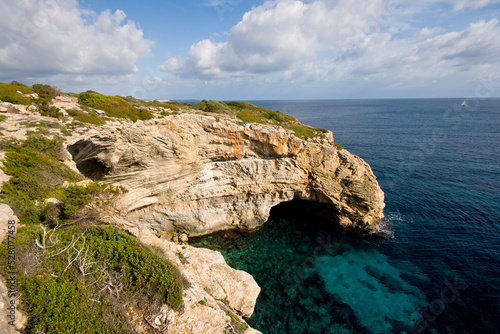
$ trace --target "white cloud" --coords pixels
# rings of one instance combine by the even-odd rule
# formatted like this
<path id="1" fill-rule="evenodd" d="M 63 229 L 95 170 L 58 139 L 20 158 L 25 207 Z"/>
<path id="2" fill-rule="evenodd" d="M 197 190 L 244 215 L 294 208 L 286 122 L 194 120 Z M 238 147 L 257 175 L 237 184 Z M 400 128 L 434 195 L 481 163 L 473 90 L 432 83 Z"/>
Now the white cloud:
<path id="1" fill-rule="evenodd" d="M 106 11 L 99 14 L 81 10 L 76 0 L 21 0 L 17 1 L 1 1 L 0 6 L 2 17 L 0 24 L 0 75 L 21 77 L 26 76 L 72 74 L 73 75 L 124 75 L 137 71 L 135 64 L 139 58 L 148 56 L 154 43 L 144 38 L 142 31 L 131 21 L 125 22 L 126 14 L 119 10 L 113 13 Z"/>
<path id="2" fill-rule="evenodd" d="M 425 40 L 416 42 L 413 38 L 391 41 L 382 48 L 369 53 L 352 65 L 351 74 L 360 76 L 387 77 L 404 80 L 411 79 L 432 79 L 454 75 L 460 72 L 481 71 L 490 67 L 500 65 L 500 60 L 498 56 L 500 52 L 500 29 L 497 18 L 487 22 L 481 21 L 472 24 L 462 31 L 445 33 Z M 427 34 L 429 29 L 425 28 L 416 35 Z"/>
<path id="3" fill-rule="evenodd" d="M 459 31 L 448 31 L 441 27 L 405 27 L 401 24 L 407 16 L 414 17 L 411 8 L 396 7 L 398 11 L 390 12 L 386 1 L 334 1 L 320 0 L 309 2 L 285 0 L 281 1 L 269 1 L 245 14 L 240 22 L 231 28 L 226 41 L 217 43 L 207 39 L 192 45 L 186 59 L 169 58 L 160 69 L 173 74 L 180 78 L 192 78 L 204 80 L 250 77 L 263 82 L 267 80 L 291 83 L 300 82 L 357 82 L 371 81 L 390 87 L 403 84 L 408 86 L 433 82 L 467 76 L 474 78 L 487 71 L 498 70 L 500 66 L 500 29 L 497 19 L 478 21 Z M 427 2 L 426 6 L 437 3 L 433 0 Z"/>
<path id="4" fill-rule="evenodd" d="M 202 40 L 191 47 L 187 59 L 183 62 L 178 59 L 166 61 L 162 69 L 183 77 L 216 78 L 247 76 L 291 70 L 317 60 L 323 53 L 334 54 L 347 47 L 356 45 L 361 52 L 384 33 L 377 31 L 388 23 L 376 21 L 382 14 L 387 13 L 385 20 L 391 20 L 391 14 L 385 9 L 383 0 L 343 1 L 317 1 L 309 3 L 292 0 L 277 1 L 269 1 L 247 12 L 239 23 L 230 29 L 226 42 L 215 43 L 209 40 Z"/>
<path id="5" fill-rule="evenodd" d="M 478 8 L 482 8 L 491 5 L 495 4 L 500 3 L 500 0 L 460 0 L 455 4 L 454 9 L 454 11 L 458 11 L 463 10 L 469 8 L 477 9 Z"/>

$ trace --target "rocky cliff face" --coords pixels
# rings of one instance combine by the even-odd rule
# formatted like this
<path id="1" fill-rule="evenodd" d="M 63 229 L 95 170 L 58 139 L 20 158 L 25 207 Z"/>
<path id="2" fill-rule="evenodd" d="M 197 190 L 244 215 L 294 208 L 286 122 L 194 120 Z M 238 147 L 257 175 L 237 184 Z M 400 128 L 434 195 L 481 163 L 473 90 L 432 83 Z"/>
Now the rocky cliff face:
<path id="1" fill-rule="evenodd" d="M 376 231 L 383 216 L 384 196 L 368 164 L 358 157 L 335 147 L 331 132 L 313 139 L 303 140 L 295 136 L 291 130 L 269 125 L 251 124 L 239 125 L 236 121 L 189 113 L 160 119 L 124 125 L 117 123 L 110 123 L 100 127 L 95 127 L 79 136 L 73 136 L 67 147 L 78 169 L 89 178 L 123 186 L 129 190 L 120 203 L 129 220 L 155 231 L 159 235 L 174 231 L 197 235 L 205 234 L 218 230 L 237 228 L 249 229 L 263 224 L 268 218 L 271 208 L 282 202 L 286 202 L 296 198 L 323 204 L 323 216 L 327 216 L 334 225 Z"/>
<path id="2" fill-rule="evenodd" d="M 165 306 L 159 314 L 147 324 L 167 333 L 225 333 L 230 330 L 249 334 L 258 332 L 248 327 L 240 316 L 250 316 L 253 312 L 260 289 L 251 275 L 228 267 L 220 253 L 165 241 L 180 232 L 196 236 L 218 230 L 237 228 L 250 229 L 265 223 L 273 206 L 296 199 L 320 204 L 322 216 L 328 218 L 333 226 L 376 231 L 383 216 L 383 194 L 369 166 L 361 159 L 335 147 L 331 132 L 309 140 L 298 139 L 292 131 L 277 126 L 254 124 L 240 124 L 238 120 L 225 115 L 207 116 L 191 111 L 186 113 L 143 122 L 132 123 L 128 121 L 110 120 L 103 126 L 86 125 L 72 130 L 72 136 L 67 138 L 67 148 L 73 158 L 63 161 L 89 178 L 123 186 L 130 191 L 121 198 L 117 211 L 99 213 L 101 220 L 129 231 L 147 244 L 158 246 L 189 282 L 189 287 L 183 291 L 183 311 L 177 312 Z M 25 139 L 29 128 L 25 124 L 55 124 L 56 120 L 34 114 L 21 105 L 16 105 L 13 112 L 8 111 L 14 106 L 0 104 L 0 111 L 8 112 L 8 117 L 1 123 L 10 138 Z M 68 109 L 79 107 L 73 97 L 60 106 Z M 140 310 L 130 309 L 130 319 L 141 318 Z M 4 205 L 0 210 L 7 213 L 3 220 L 4 224 L 13 213 Z M 5 291 L 0 280 L 0 312 Z M 10 178 L 0 171 L 0 184 Z M 56 126 L 50 126 L 50 134 L 60 134 Z M 0 240 L 4 234 L 4 226 L 0 223 Z M 138 330 L 145 324 L 137 323 Z"/>

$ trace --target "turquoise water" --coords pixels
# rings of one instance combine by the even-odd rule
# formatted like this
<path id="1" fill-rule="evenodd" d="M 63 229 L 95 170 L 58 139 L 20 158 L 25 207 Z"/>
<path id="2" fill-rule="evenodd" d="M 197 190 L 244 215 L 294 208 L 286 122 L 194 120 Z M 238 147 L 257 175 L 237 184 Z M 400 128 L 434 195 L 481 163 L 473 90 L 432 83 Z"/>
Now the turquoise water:
<path id="1" fill-rule="evenodd" d="M 265 333 L 498 333 L 500 300 L 500 100 L 481 100 L 476 111 L 453 108 L 463 100 L 451 99 L 424 100 L 298 101 L 252 101 L 257 105 L 290 114 L 304 123 L 331 130 L 336 141 L 371 165 L 386 195 L 385 224 L 391 236 L 387 238 L 333 233 L 323 230 L 314 217 L 285 215 L 277 210 L 259 232 L 233 241 L 218 235 L 193 240 L 193 244 L 220 250 L 230 265 L 251 273 L 262 288 L 254 314 L 248 322 Z"/>

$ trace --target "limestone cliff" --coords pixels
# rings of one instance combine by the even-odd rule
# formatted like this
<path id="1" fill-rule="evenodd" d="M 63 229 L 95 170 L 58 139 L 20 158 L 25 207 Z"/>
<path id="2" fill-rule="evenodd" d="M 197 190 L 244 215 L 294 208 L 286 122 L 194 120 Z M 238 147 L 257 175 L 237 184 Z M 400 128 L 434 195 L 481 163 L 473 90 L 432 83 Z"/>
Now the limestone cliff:
<path id="1" fill-rule="evenodd" d="M 219 114 L 209 116 L 195 110 L 184 110 L 183 114 L 164 116 L 165 108 L 156 111 L 156 119 L 133 123 L 127 120 L 106 118 L 106 125 L 81 124 L 75 127 L 67 110 L 79 109 L 79 105 L 73 96 L 55 101 L 65 115 L 63 120 L 42 116 L 22 105 L 0 104 L 0 111 L 7 115 L 2 122 L 3 133 L 12 138 L 24 140 L 34 124 L 48 135 L 70 135 L 64 139 L 69 153 L 65 158 L 62 153 L 60 160 L 89 178 L 123 186 L 130 191 L 122 196 L 116 211 L 104 211 L 98 207 L 91 209 L 97 212 L 101 221 L 120 227 L 135 235 L 143 242 L 161 248 L 168 259 L 177 266 L 190 286 L 184 290 L 182 311 L 175 311 L 164 305 L 160 313 L 147 321 L 134 323 L 140 333 L 142 327 L 152 326 L 166 333 L 226 333 L 229 329 L 234 332 L 259 333 L 246 325 L 241 316 L 250 316 L 253 312 L 260 289 L 251 275 L 228 267 L 220 253 L 178 244 L 165 239 L 181 237 L 181 241 L 186 241 L 186 234 L 199 235 L 218 230 L 237 228 L 250 229 L 265 223 L 272 207 L 298 198 L 310 203 L 320 203 L 321 215 L 329 219 L 333 226 L 376 231 L 383 216 L 383 194 L 368 164 L 345 150 L 336 148 L 331 133 L 324 133 L 312 139 L 300 139 L 290 130 L 280 126 L 249 123 L 230 115 Z M 127 316 L 131 319 L 141 319 L 141 311 L 131 308 Z M 9 179 L 0 169 L 0 184 Z M 0 299 L 6 293 L 0 284 Z M 0 240 L 2 235 L 3 224 L 0 228 Z"/>
<path id="2" fill-rule="evenodd" d="M 323 213 L 335 224 L 348 228 L 376 230 L 383 216 L 384 196 L 368 164 L 343 149 L 337 149 L 330 132 L 313 139 L 303 140 L 294 135 L 293 131 L 278 126 L 257 124 L 240 124 L 232 119 L 223 119 L 192 113 L 186 113 L 127 125 L 108 122 L 105 126 L 95 127 L 79 136 L 73 136 L 67 146 L 78 169 L 89 178 L 126 187 L 129 191 L 120 203 L 128 220 L 153 230 L 159 235 L 174 231 L 186 232 L 191 235 L 200 235 L 219 230 L 235 228 L 249 229 L 263 224 L 267 219 L 272 207 L 295 198 L 324 204 Z"/>

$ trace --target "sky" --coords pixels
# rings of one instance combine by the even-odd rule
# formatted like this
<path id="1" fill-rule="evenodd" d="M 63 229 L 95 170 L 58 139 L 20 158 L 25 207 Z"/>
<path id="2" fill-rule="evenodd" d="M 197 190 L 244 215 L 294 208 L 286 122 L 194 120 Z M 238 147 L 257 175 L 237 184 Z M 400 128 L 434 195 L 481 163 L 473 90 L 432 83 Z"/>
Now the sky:
<path id="1" fill-rule="evenodd" d="M 156 0 L 139 1 L 113 0 L 0 0 L 0 82 L 20 81 L 26 84 L 44 83 L 56 86 L 66 92 L 79 92 L 91 89 L 104 94 L 174 100 L 197 99 L 238 100 L 305 99 L 427 98 L 444 97 L 500 97 L 500 0 L 278 0 L 268 1 L 246 0 L 186 0 L 178 1 Z"/>

